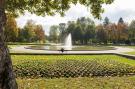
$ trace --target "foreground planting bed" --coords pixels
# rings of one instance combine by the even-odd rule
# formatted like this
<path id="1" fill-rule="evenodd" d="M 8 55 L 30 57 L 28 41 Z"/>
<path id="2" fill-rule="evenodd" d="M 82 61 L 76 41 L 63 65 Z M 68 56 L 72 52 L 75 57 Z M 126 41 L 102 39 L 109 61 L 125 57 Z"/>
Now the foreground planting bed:
<path id="1" fill-rule="evenodd" d="M 51 78 L 70 77 L 83 77 L 100 76 L 117 76 L 130 75 L 134 75 L 135 73 L 135 61 L 130 59 L 113 55 L 54 55 L 56 56 L 50 55 L 36 55 L 38 56 L 32 55 L 12 55 L 14 70 L 16 74 L 17 77 L 25 78 L 23 77 L 32 78 L 40 78 L 42 77 L 47 78 Z"/>

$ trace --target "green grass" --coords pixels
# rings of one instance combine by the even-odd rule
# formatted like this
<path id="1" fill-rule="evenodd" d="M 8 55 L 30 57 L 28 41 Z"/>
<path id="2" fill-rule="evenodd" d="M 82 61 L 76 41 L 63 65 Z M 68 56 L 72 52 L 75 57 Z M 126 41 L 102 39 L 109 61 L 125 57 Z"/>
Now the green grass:
<path id="1" fill-rule="evenodd" d="M 95 77 L 91 78 L 85 77 L 81 78 L 83 77 L 75 78 L 68 78 L 52 79 L 46 79 L 42 78 L 38 79 L 17 79 L 18 84 L 19 88 L 20 89 L 134 89 L 135 87 L 135 76 L 129 77 Z"/>
<path id="2" fill-rule="evenodd" d="M 11 56 L 13 60 L 12 60 L 14 64 L 19 63 L 23 62 L 21 61 L 26 61 L 31 60 L 29 61 L 38 60 L 44 60 L 49 61 L 64 60 L 105 60 L 103 61 L 108 60 L 112 60 L 117 61 L 121 63 L 129 64 L 130 65 L 135 66 L 135 61 L 130 59 L 130 60 L 127 58 L 122 57 L 114 55 L 13 55 Z"/>
<path id="3" fill-rule="evenodd" d="M 76 47 L 72 49 L 75 50 L 85 50 L 96 51 L 109 50 L 114 50 L 115 48 L 114 47 L 104 46 L 79 46 L 81 47 Z"/>
<path id="4" fill-rule="evenodd" d="M 50 45 L 50 43 L 41 43 L 35 42 L 31 43 L 27 42 L 7 42 L 8 45 Z"/>
<path id="5" fill-rule="evenodd" d="M 135 55 L 135 54 L 134 50 L 133 52 L 128 52 L 125 54 L 134 55 Z"/>
<path id="6" fill-rule="evenodd" d="M 8 45 L 9 50 L 10 49 L 14 47 L 18 47 L 20 45 Z"/>

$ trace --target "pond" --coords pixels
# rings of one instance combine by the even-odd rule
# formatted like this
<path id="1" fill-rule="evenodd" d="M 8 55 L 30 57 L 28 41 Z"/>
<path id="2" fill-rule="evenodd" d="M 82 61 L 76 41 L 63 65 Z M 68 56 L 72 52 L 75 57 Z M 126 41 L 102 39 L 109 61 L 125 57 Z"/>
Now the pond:
<path id="1" fill-rule="evenodd" d="M 109 50 L 115 50 L 115 48 L 114 47 L 104 46 L 72 46 L 72 48 L 68 49 L 68 48 L 64 46 L 60 46 L 56 45 L 57 46 L 52 45 L 50 46 L 46 45 L 46 46 L 37 45 L 35 46 L 30 46 L 26 48 L 28 49 L 41 50 L 61 50 L 61 48 L 65 48 L 63 49 L 68 50 L 81 51 L 96 51 Z"/>

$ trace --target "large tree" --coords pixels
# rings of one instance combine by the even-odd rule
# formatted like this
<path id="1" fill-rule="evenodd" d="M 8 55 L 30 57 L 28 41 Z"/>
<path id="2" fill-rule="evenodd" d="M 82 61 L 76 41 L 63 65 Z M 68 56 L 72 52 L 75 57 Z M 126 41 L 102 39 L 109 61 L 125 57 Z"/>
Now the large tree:
<path id="1" fill-rule="evenodd" d="M 58 43 L 59 32 L 58 27 L 57 25 L 52 25 L 50 28 L 49 37 L 50 35 L 50 41 L 57 43 Z"/>
<path id="2" fill-rule="evenodd" d="M 123 18 L 120 18 L 117 25 L 118 38 L 118 42 L 120 43 L 124 43 L 127 39 L 128 41 L 128 27 L 126 23 L 124 22 Z"/>
<path id="3" fill-rule="evenodd" d="M 93 24 L 91 24 L 87 26 L 85 30 L 85 33 L 84 38 L 85 44 L 89 44 L 88 43 L 89 40 L 92 45 L 92 41 L 95 37 L 95 25 Z"/>
<path id="4" fill-rule="evenodd" d="M 107 44 L 107 31 L 105 30 L 103 25 L 101 24 L 97 26 L 96 27 L 96 37 L 99 43 L 102 43 Z"/>
<path id="5" fill-rule="evenodd" d="M 45 41 L 45 33 L 43 29 L 42 25 L 36 25 L 34 30 L 35 34 L 35 39 L 33 40 L 38 41 L 41 43 L 44 43 Z"/>
<path id="6" fill-rule="evenodd" d="M 73 21 L 69 21 L 67 24 L 67 29 L 66 27 L 65 33 L 67 34 L 71 33 L 72 37 L 73 44 L 75 44 L 76 39 L 74 35 L 75 35 L 75 33 L 76 23 Z"/>
<path id="7" fill-rule="evenodd" d="M 27 10 L 32 13 L 34 13 L 38 15 L 54 15 L 56 12 L 61 14 L 62 15 L 63 15 L 65 11 L 69 9 L 71 4 L 77 4 L 79 1 L 79 3 L 84 5 L 88 7 L 90 7 L 91 12 L 94 16 L 98 18 L 100 17 L 100 13 L 103 12 L 102 5 L 103 4 L 105 3 L 108 4 L 112 3 L 113 0 L 0 0 L 0 89 L 17 89 L 17 85 L 15 79 L 15 75 L 14 77 L 12 65 L 11 58 L 9 54 L 9 52 L 4 40 L 4 34 L 3 29 L 6 23 L 6 12 L 11 13 L 17 16 L 18 15 L 25 12 L 25 10 Z"/>
<path id="8" fill-rule="evenodd" d="M 79 43 L 83 44 L 83 37 L 84 39 L 83 35 L 83 31 L 81 26 L 79 25 L 77 25 L 74 30 L 73 33 L 72 37 L 74 37 L 72 38 L 76 40 L 74 41 L 79 41 Z"/>
<path id="9" fill-rule="evenodd" d="M 59 39 L 60 37 L 59 41 L 62 43 L 63 43 L 66 35 L 65 34 L 66 24 L 64 23 L 60 23 L 59 26 L 59 33 L 60 31 Z"/>
<path id="10" fill-rule="evenodd" d="M 25 32 L 24 36 L 28 43 L 29 42 L 33 42 L 36 35 L 34 31 L 36 26 L 33 20 L 28 20 L 24 28 Z"/>
<path id="11" fill-rule="evenodd" d="M 4 32 L 6 34 L 4 34 L 6 38 L 6 41 L 10 42 L 9 41 L 13 42 L 17 41 L 18 33 L 19 33 L 19 29 L 17 27 L 17 23 L 14 17 L 15 16 L 11 16 L 13 15 L 7 13 L 7 23 L 5 27 Z"/>
<path id="12" fill-rule="evenodd" d="M 118 40 L 118 34 L 117 25 L 114 23 L 109 24 L 107 27 L 106 25 L 107 33 L 107 37 L 108 41 L 114 43 L 115 45 Z"/>
<path id="13" fill-rule="evenodd" d="M 103 23 L 105 27 L 106 26 L 110 24 L 109 18 L 107 17 L 106 16 Z"/>
<path id="14" fill-rule="evenodd" d="M 135 44 L 135 20 L 134 20 L 130 23 L 129 28 L 129 39 L 131 42 Z"/>

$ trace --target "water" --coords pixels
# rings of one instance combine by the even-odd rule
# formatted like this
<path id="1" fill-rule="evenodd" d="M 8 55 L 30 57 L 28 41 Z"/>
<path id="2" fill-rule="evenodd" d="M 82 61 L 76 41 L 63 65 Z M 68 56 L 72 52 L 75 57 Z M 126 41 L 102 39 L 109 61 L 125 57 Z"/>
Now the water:
<path id="1" fill-rule="evenodd" d="M 71 33 L 65 38 L 64 45 L 62 44 L 54 44 L 50 46 L 35 46 L 27 47 L 31 49 L 42 50 L 61 50 L 61 48 L 64 48 L 64 50 L 71 50 L 75 47 L 72 46 L 72 40 Z"/>
<path id="2" fill-rule="evenodd" d="M 72 50 L 72 40 L 71 33 L 66 37 L 64 45 L 64 49 L 68 50 Z"/>

